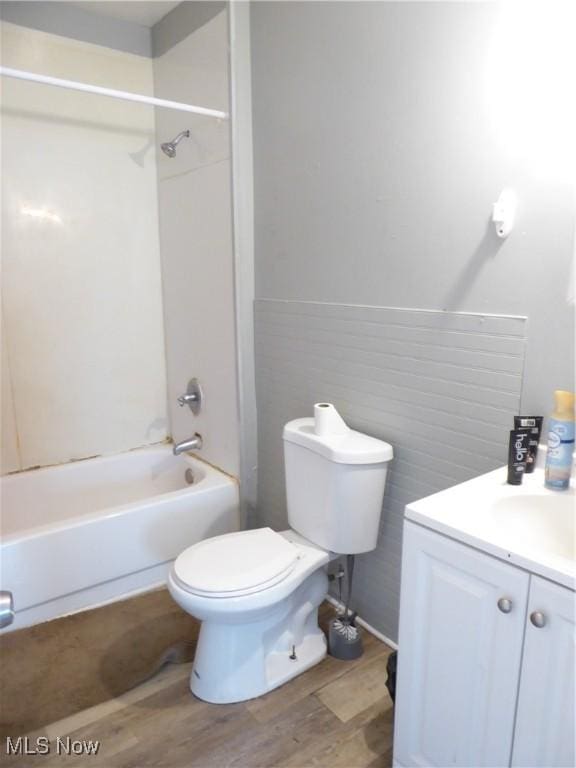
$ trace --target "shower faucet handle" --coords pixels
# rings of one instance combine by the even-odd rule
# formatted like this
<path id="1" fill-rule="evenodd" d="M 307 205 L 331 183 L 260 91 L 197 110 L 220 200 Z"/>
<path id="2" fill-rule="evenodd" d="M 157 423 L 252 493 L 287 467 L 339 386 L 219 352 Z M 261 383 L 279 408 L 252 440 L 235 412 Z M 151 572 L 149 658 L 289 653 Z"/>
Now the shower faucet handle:
<path id="1" fill-rule="evenodd" d="M 177 401 L 180 407 L 187 405 L 195 416 L 200 412 L 200 411 L 203 400 L 203 393 L 199 382 L 196 378 L 192 378 L 188 383 L 187 389 L 184 394 L 177 398 Z"/>
<path id="2" fill-rule="evenodd" d="M 178 403 L 181 407 L 187 404 L 198 401 L 198 395 L 194 393 L 191 394 L 185 394 L 179 397 L 178 398 Z"/>

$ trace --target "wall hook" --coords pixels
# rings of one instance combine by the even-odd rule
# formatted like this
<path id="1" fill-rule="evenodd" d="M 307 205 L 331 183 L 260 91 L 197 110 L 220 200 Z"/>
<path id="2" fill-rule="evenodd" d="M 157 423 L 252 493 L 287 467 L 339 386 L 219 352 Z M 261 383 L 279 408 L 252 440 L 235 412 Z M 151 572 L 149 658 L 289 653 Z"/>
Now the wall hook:
<path id="1" fill-rule="evenodd" d="M 509 187 L 502 190 L 502 191 L 496 203 L 493 203 L 492 218 L 498 237 L 503 238 L 507 237 L 514 227 L 517 204 L 517 199 L 515 191 Z"/>

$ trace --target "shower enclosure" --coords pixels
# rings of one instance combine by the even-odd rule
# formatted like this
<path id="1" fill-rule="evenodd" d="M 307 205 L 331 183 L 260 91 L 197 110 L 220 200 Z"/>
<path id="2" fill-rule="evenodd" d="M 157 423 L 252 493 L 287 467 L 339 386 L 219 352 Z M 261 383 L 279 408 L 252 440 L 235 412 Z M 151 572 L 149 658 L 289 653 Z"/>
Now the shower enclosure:
<path id="1" fill-rule="evenodd" d="M 144 507 L 163 496 L 156 481 L 168 467 L 182 476 L 170 493 L 185 491 L 185 459 L 169 459 L 170 447 L 160 444 L 202 435 L 202 448 L 196 456 L 236 478 L 240 473 L 239 418 L 234 282 L 228 9 L 216 2 L 209 18 L 196 18 L 194 3 L 182 3 L 150 28 L 151 48 L 134 52 L 126 21 L 113 16 L 115 3 L 103 3 L 107 17 L 88 27 L 115 33 L 87 40 L 73 4 L 35 3 L 32 13 L 23 13 L 9 3 L 2 22 L 2 149 L 3 177 L 2 232 L 2 475 L 8 475 L 3 492 L 9 520 L 20 519 L 15 528 L 32 531 L 49 564 L 52 543 L 54 559 L 69 559 L 74 576 L 69 579 L 70 593 L 110 580 L 105 568 L 87 585 L 76 547 L 88 546 L 82 535 L 65 545 L 52 534 L 62 523 L 57 495 L 60 487 L 67 525 L 79 530 L 95 510 L 114 517 L 117 506 L 101 501 L 126 485 L 124 469 L 141 454 L 139 486 L 149 490 Z M 237 484 L 215 470 L 223 491 L 216 526 L 219 532 L 239 527 Z M 197 416 L 176 403 L 192 376 L 202 381 L 205 399 Z M 35 596 L 29 583 L 25 607 L 45 617 L 59 614 L 44 603 L 67 596 L 65 583 L 57 594 Z M 77 521 L 64 478 L 76 482 L 64 466 L 80 460 Z M 217 531 L 207 518 L 206 525 L 182 527 L 181 545 Z M 127 540 L 155 536 L 142 515 L 133 514 Z M 27 566 L 20 547 L 17 568 L 2 568 L 2 590 Z M 98 461 L 117 462 L 102 488 Z M 37 487 L 39 476 L 45 485 L 39 495 L 25 489 Z M 167 550 L 154 567 L 177 555 Z M 33 526 L 22 524 L 32 505 Z M 189 514 L 199 515 L 197 501 L 192 502 Z M 103 550 L 112 531 L 98 539 Z M 3 544 L 14 545 L 14 530 Z M 83 495 L 94 503 L 80 503 Z"/>

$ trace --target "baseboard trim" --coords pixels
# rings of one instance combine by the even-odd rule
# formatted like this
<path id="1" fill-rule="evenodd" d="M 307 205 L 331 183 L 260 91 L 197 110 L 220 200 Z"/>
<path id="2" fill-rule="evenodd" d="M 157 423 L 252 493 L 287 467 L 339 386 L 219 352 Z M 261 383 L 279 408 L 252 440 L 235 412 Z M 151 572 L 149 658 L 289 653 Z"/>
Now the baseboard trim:
<path id="1" fill-rule="evenodd" d="M 384 635 L 360 617 L 356 616 L 356 622 L 370 633 L 396 651 L 399 645 Z M 344 607 L 343 603 L 342 603 L 330 595 L 328 595 L 326 599 L 331 604 L 339 610 L 343 611 Z"/>

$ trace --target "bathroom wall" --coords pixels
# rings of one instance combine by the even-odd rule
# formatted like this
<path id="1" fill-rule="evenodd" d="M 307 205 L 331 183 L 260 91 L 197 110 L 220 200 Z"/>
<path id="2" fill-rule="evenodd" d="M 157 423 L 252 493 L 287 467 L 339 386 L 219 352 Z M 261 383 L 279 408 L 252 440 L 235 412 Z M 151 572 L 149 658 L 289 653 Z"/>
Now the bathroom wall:
<path id="1" fill-rule="evenodd" d="M 538 104 L 552 78 L 529 82 L 526 119 L 509 142 L 502 137 L 507 105 L 517 106 L 526 95 L 512 89 L 495 107 L 493 45 L 499 29 L 501 4 L 435 2 L 258 2 L 251 9 L 252 80 L 255 185 L 256 359 L 259 444 L 259 513 L 253 524 L 286 525 L 280 428 L 284 419 L 311 414 L 314 401 L 332 399 L 354 427 L 391 441 L 397 454 L 390 472 L 378 551 L 358 561 L 357 606 L 364 618 L 392 639 L 396 639 L 402 514 L 404 504 L 504 463 L 507 430 L 514 412 L 548 413 L 554 388 L 573 389 L 574 320 L 571 262 L 574 245 L 574 201 L 569 149 L 552 159 L 545 152 L 560 149 L 564 124 L 550 103 Z M 516 227 L 507 240 L 498 240 L 490 223 L 491 206 L 504 186 L 514 186 L 519 200 Z M 536 150 L 517 151 L 542 112 L 558 127 Z M 450 325 L 441 334 L 429 330 L 427 309 Z M 533 52 L 545 50 L 545 36 L 531 53 L 538 66 L 550 63 Z M 524 36 L 522 13 L 517 13 L 514 35 Z M 465 335 L 459 326 L 471 322 Z"/>
<path id="2" fill-rule="evenodd" d="M 190 129 L 191 137 L 180 142 L 175 159 L 158 153 L 160 232 L 162 260 L 168 380 L 168 402 L 171 432 L 176 442 L 200 432 L 204 442 L 200 457 L 237 476 L 239 471 L 239 441 L 235 330 L 229 122 L 166 110 L 156 110 L 156 129 L 158 142 L 168 141 L 184 129 Z M 155 95 L 159 97 L 229 111 L 228 45 L 227 13 L 218 2 L 180 5 L 153 28 Z M 203 386 L 205 398 L 200 415 L 194 417 L 188 408 L 180 409 L 176 402 L 191 377 L 197 377 Z"/>
<path id="3" fill-rule="evenodd" d="M 114 16 L 114 6 L 108 6 L 112 13 L 102 15 L 102 3 L 76 2 L 53 0 L 3 0 L 0 4 L 0 19 L 22 26 L 117 50 L 148 57 L 152 55 L 151 29 L 147 26 L 124 18 Z"/>
<path id="4" fill-rule="evenodd" d="M 166 397 L 157 206 L 154 117 L 149 107 L 7 79 L 3 80 L 2 127 L 3 194 L 2 287 L 2 459 L 4 472 L 127 450 L 166 438 Z M 152 93 L 152 62 L 146 57 L 5 22 L 2 26 L 2 65 L 141 93 Z"/>

